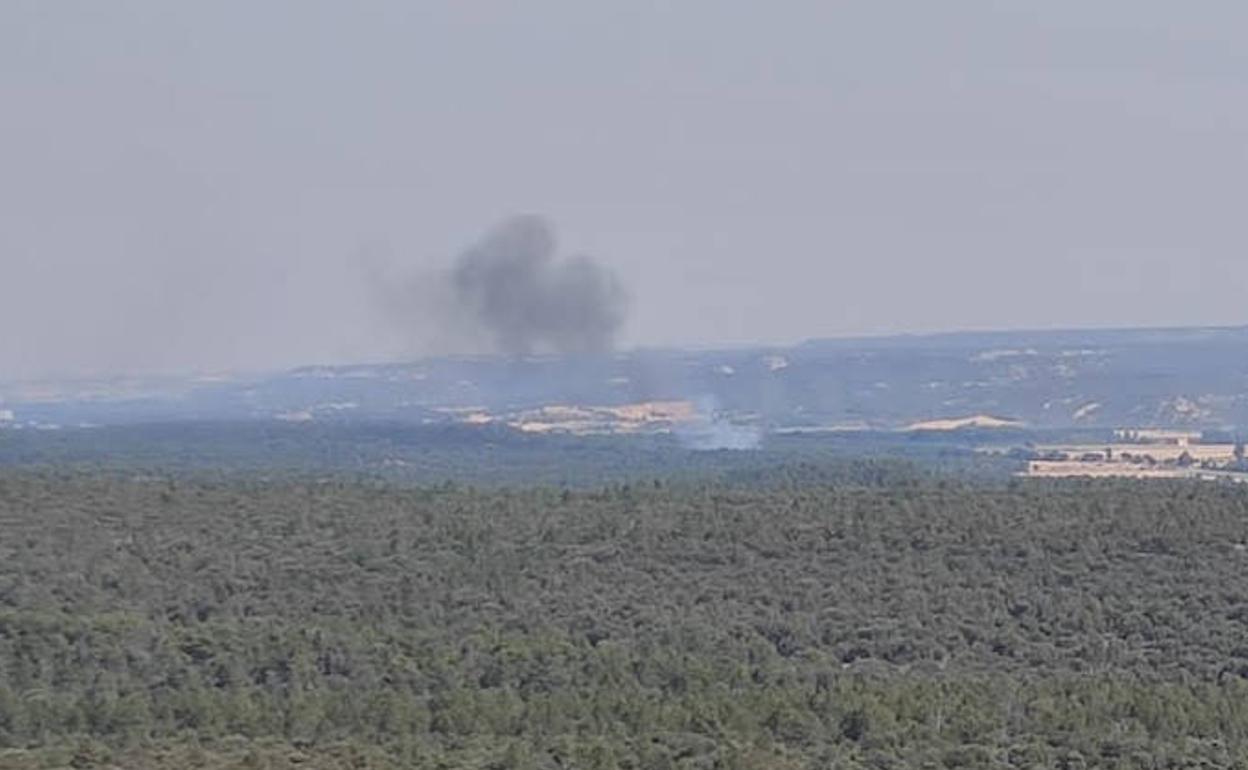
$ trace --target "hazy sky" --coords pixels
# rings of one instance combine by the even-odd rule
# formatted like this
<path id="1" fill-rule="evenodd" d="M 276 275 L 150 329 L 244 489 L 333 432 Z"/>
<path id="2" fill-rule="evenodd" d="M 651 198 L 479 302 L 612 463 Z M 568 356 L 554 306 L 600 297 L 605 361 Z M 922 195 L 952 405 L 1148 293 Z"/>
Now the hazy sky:
<path id="1" fill-rule="evenodd" d="M 376 279 L 444 265 L 497 220 L 515 213 L 540 212 L 556 223 L 564 251 L 590 253 L 615 269 L 633 297 L 624 344 L 783 342 L 815 336 L 969 328 L 1248 323 L 1248 218 L 1248 3 L 1213 1 L 886 2 L 568 1 L 167 2 L 4 0 L 0 19 L 0 379 L 64 372 L 270 366 L 395 357 L 422 345 L 373 310 Z"/>

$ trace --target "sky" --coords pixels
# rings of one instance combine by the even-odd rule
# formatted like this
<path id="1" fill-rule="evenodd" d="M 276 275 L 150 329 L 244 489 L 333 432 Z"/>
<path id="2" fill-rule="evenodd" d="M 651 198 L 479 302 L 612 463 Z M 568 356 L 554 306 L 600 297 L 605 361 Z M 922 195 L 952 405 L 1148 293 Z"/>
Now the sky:
<path id="1" fill-rule="evenodd" d="M 441 269 L 497 222 L 518 214 L 541 214 L 556 228 L 560 254 L 589 254 L 614 272 L 630 298 L 623 347 L 793 342 L 814 337 L 971 329 L 1248 323 L 1244 203 L 1248 198 L 1248 5 L 1238 0 L 1176 4 L 1158 0 L 889 2 L 688 0 L 587 3 L 583 0 L 168 3 L 164 0 L 8 0 L 0 5 L 0 380 L 57 375 L 263 368 L 404 358 L 436 351 L 436 336 L 406 315 L 379 310 L 378 285 L 407 283 Z"/>

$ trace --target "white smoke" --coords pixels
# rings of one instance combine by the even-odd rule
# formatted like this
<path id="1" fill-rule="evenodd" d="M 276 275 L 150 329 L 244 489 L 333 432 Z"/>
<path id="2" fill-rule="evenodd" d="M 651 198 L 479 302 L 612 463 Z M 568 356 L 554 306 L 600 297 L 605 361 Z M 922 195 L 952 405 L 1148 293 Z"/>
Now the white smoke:
<path id="1" fill-rule="evenodd" d="M 676 431 L 676 435 L 686 447 L 697 450 L 754 450 L 760 447 L 762 440 L 762 431 L 758 426 L 734 422 L 720 410 L 714 397 L 707 396 L 695 400 L 696 413 L 694 418 L 682 424 Z"/>

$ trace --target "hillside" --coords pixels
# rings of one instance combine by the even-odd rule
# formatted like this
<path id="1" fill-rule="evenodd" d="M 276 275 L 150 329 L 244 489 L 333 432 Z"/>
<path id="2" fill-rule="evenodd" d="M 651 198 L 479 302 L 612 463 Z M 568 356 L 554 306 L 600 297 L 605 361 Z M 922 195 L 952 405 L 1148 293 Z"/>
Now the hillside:
<path id="1" fill-rule="evenodd" d="M 972 333 L 812 341 L 789 348 L 635 351 L 600 357 L 440 358 L 408 363 L 303 368 L 277 374 L 0 384 L 0 426 L 44 427 L 179 420 L 271 420 L 333 422 L 384 420 L 427 424 L 467 420 L 525 425 L 537 430 L 561 429 L 552 416 L 565 415 L 567 422 L 609 431 L 618 425 L 642 431 L 655 405 L 675 405 L 653 420 L 655 429 L 670 428 L 672 414 L 767 429 L 896 428 L 935 421 L 964 420 L 980 415 L 1037 428 L 1177 427 L 1199 429 L 1248 428 L 1248 328 L 1194 329 Z"/>

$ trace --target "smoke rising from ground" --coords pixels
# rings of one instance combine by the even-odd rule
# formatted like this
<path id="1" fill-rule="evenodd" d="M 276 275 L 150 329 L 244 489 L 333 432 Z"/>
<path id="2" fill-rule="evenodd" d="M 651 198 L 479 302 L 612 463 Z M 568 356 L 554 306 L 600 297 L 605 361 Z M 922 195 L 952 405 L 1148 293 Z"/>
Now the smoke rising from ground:
<path id="1" fill-rule="evenodd" d="M 694 400 L 697 411 L 695 419 L 678 427 L 675 434 L 687 448 L 706 451 L 719 450 L 752 450 L 760 448 L 763 436 L 761 428 L 755 425 L 748 425 L 731 422 L 720 410 L 716 399 L 712 396 L 706 396 Z"/>
<path id="2" fill-rule="evenodd" d="M 519 356 L 534 353 L 589 354 L 610 351 L 627 316 L 628 296 L 612 271 L 587 256 L 559 257 L 554 229 L 546 219 L 531 214 L 504 219 L 459 255 L 451 268 L 408 285 L 390 304 L 403 303 L 402 321 L 419 326 L 413 333 L 426 336 L 431 329 L 438 338 L 431 347 L 442 352 L 496 352 Z"/>

